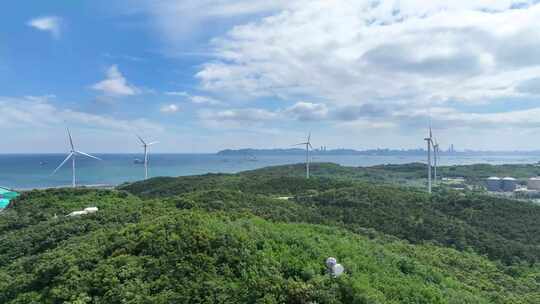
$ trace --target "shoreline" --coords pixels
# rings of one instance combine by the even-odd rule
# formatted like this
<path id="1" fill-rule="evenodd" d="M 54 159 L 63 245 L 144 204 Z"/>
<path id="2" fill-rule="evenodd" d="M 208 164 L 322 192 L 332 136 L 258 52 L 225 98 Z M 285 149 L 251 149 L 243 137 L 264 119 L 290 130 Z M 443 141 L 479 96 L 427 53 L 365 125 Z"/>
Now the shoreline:
<path id="1" fill-rule="evenodd" d="M 152 177 L 173 177 L 198 176 L 208 174 L 236 174 L 242 172 L 274 167 L 299 165 L 303 166 L 303 162 L 286 162 L 282 163 L 258 163 L 258 165 L 240 167 L 228 170 L 204 171 L 194 173 L 182 174 L 182 172 L 177 172 L 169 174 L 156 175 Z M 312 165 L 321 164 L 333 164 L 345 168 L 353 168 L 357 169 L 381 166 L 409 166 L 413 165 L 418 166 L 425 166 L 425 162 L 415 159 L 409 159 L 404 162 L 394 162 L 358 165 L 354 165 L 332 161 L 319 160 L 318 157 L 313 157 Z M 522 162 L 514 162 L 506 160 L 505 162 L 482 162 L 482 161 L 470 163 L 444 164 L 438 166 L 442 169 L 446 167 L 463 166 L 467 167 L 479 165 L 502 166 L 531 166 L 540 167 L 540 165 L 537 161 L 529 160 Z M 114 189 L 119 186 L 128 183 L 132 183 L 144 180 L 142 178 L 132 180 L 128 177 L 122 180 L 116 180 L 109 183 L 94 183 L 77 185 L 77 188 L 104 189 Z M 35 190 L 60 189 L 65 188 L 72 188 L 71 184 L 55 185 L 47 185 L 41 186 L 36 186 L 21 187 L 13 186 L 6 186 L 4 188 L 19 192 L 27 192 Z M 9 184 L 5 178 L 3 183 L 6 185 Z M 19 181 L 19 185 L 24 183 Z M 30 174 L 29 179 L 33 178 Z"/>
<path id="2" fill-rule="evenodd" d="M 72 189 L 73 187 L 70 185 L 61 185 L 59 186 L 47 186 L 41 187 L 19 188 L 12 188 L 12 190 L 19 192 L 27 192 L 37 190 L 41 190 L 58 189 L 67 188 Z M 100 189 L 115 189 L 118 185 L 122 184 L 122 183 L 114 185 L 115 184 L 94 184 L 82 185 L 78 185 L 74 188 L 81 188 Z"/>

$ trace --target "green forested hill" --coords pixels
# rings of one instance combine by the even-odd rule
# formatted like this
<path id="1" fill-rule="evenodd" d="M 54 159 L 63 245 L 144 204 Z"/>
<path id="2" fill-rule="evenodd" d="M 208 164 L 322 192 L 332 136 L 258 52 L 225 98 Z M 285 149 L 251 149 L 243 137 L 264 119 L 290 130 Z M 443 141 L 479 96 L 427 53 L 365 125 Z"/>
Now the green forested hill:
<path id="1" fill-rule="evenodd" d="M 228 175 L 217 174 L 176 178 L 158 178 L 123 186 L 118 190 L 61 189 L 26 192 L 16 201 L 14 207 L 0 214 L 0 303 L 396 303 L 540 303 L 539 237 L 537 220 L 540 211 L 535 205 L 473 194 L 463 195 L 444 191 L 430 197 L 421 190 L 363 181 L 359 178 L 333 176 L 338 168 L 334 172 L 308 180 L 288 174 L 280 176 L 281 167 Z M 326 273 L 324 262 L 328 256 L 334 256 L 346 267 L 346 274 L 336 279 Z M 64 215 L 88 206 L 97 206 L 100 210 L 95 214 L 71 218 Z"/>
<path id="2" fill-rule="evenodd" d="M 379 165 L 367 167 L 352 167 L 342 166 L 331 163 L 313 163 L 311 166 L 311 171 L 314 176 L 320 177 L 344 179 L 349 180 L 360 180 L 398 184 L 412 185 L 417 186 L 422 185 L 426 178 L 426 164 L 420 163 Z M 438 166 L 438 176 L 451 178 L 460 177 L 466 178 L 469 183 L 476 184 L 481 184 L 483 179 L 492 176 L 500 176 L 498 177 L 511 176 L 517 178 L 526 178 L 540 175 L 540 166 L 536 164 L 509 164 L 503 165 L 475 164 L 473 165 L 464 165 L 442 166 Z M 301 177 L 305 176 L 304 167 L 303 163 L 294 165 L 275 166 L 241 173 L 242 176 L 290 176 Z"/>
<path id="3" fill-rule="evenodd" d="M 167 183 L 162 183 L 160 178 L 125 186 L 124 189 L 144 198 L 155 197 L 180 199 L 185 209 L 192 204 L 206 208 L 228 210 L 241 207 L 257 215 L 269 218 L 261 206 L 268 205 L 269 211 L 276 205 L 275 200 L 268 201 L 267 197 L 289 196 L 294 197 L 283 212 L 296 221 L 343 226 L 353 232 L 368 228 L 416 243 L 432 242 L 460 250 L 471 250 L 507 264 L 540 262 L 540 225 L 537 221 L 540 216 L 540 206 L 512 200 L 471 193 L 466 194 L 444 191 L 430 197 L 421 190 L 349 179 L 324 177 L 305 178 L 292 176 L 278 177 L 289 165 L 231 175 L 214 175 L 191 177 L 167 178 Z M 267 200 L 262 204 L 261 195 Z M 329 167 L 339 169 L 339 165 Z M 197 198 L 189 200 L 192 195 Z"/>
<path id="4" fill-rule="evenodd" d="M 302 186 L 296 182 L 292 184 L 287 182 L 288 179 L 305 177 L 305 164 L 292 164 L 291 165 L 275 166 L 233 174 L 210 174 L 175 178 L 169 177 L 155 178 L 147 181 L 130 184 L 125 188 L 146 197 L 179 194 L 187 191 L 212 189 L 216 186 L 226 186 L 230 189 L 236 189 L 244 191 L 256 191 L 267 194 L 277 192 L 286 193 L 301 190 L 293 187 L 315 187 L 311 181 L 306 181 Z M 331 163 L 312 163 L 310 169 L 313 177 L 327 180 L 326 184 L 318 184 L 325 189 L 329 189 L 346 185 L 351 185 L 358 181 L 366 181 L 379 183 L 419 187 L 424 187 L 426 180 L 426 164 L 416 163 L 397 165 L 380 165 L 368 167 L 349 167 Z M 439 166 L 438 171 L 438 177 L 464 177 L 468 183 L 476 185 L 481 184 L 483 179 L 492 176 L 512 176 L 518 178 L 526 178 L 540 175 L 540 166 L 531 164 L 501 165 L 477 164 L 471 165 Z M 280 182 L 279 188 L 274 187 Z"/>
<path id="5" fill-rule="evenodd" d="M 286 222 L 288 214 L 283 214 L 270 221 L 255 217 L 237 207 L 227 212 L 217 210 L 209 212 L 203 208 L 182 209 L 181 202 L 198 201 L 195 194 L 177 201 L 143 201 L 116 191 L 80 190 L 34 191 L 24 196 L 7 216 L 2 216 L 2 241 L 0 245 L 3 263 L 0 267 L 0 303 L 310 303 L 536 303 L 540 297 L 537 280 L 539 273 L 536 268 L 519 267 L 507 268 L 479 256 L 431 245 L 411 245 L 395 239 L 372 235 L 371 238 L 336 227 Z M 335 255 L 348 271 L 344 276 L 334 280 L 325 273 L 324 258 Z M 97 214 L 78 218 L 52 217 L 86 206 L 91 202 L 101 209 Z M 266 213 L 283 212 L 289 208 L 286 200 L 281 208 L 267 209 Z M 17 215 L 26 219 L 25 225 L 14 225 Z M 201 207 L 207 203 L 201 198 Z M 17 242 L 23 234 L 27 237 Z"/>

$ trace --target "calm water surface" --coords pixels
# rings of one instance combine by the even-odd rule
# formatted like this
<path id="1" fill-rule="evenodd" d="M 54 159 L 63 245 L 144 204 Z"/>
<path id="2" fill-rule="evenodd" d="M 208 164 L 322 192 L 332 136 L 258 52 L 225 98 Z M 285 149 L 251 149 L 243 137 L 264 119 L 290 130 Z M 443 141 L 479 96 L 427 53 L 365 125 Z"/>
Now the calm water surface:
<path id="1" fill-rule="evenodd" d="M 248 160 L 245 156 L 222 156 L 214 154 L 152 154 L 150 158 L 149 176 L 178 176 L 200 174 L 211 172 L 232 173 L 269 166 L 304 162 L 304 157 L 300 155 L 257 156 L 257 161 Z M 71 185 L 71 168 L 70 163 L 66 164 L 55 176 L 49 175 L 66 156 L 62 154 L 16 154 L 5 154 L 0 156 L 0 186 L 18 189 L 25 189 Z M 77 158 L 77 183 L 85 185 L 116 185 L 124 182 L 140 180 L 144 175 L 143 165 L 133 163 L 134 158 L 143 158 L 138 154 L 95 154 L 104 161 L 81 158 Z M 332 162 L 349 166 L 366 166 L 382 164 L 399 164 L 425 161 L 423 156 L 374 156 L 352 155 L 329 155 L 325 156 L 314 156 L 313 162 Z M 443 156 L 440 163 L 444 165 L 481 163 L 504 164 L 534 163 L 540 160 L 540 154 L 531 156 L 502 155 L 476 156 Z"/>

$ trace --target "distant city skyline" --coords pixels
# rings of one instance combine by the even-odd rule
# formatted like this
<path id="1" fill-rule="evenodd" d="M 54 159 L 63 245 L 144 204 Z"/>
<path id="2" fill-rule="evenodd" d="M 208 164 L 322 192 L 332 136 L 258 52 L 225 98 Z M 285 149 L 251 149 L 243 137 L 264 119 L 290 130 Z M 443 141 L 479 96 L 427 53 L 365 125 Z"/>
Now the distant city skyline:
<path id="1" fill-rule="evenodd" d="M 470 1 L 310 0 L 196 0 L 38 1 L 23 0 L 4 3 L 0 37 L 0 129 L 2 133 L 1 153 L 65 153 L 65 127 L 70 126 L 81 149 L 90 153 L 139 152 L 135 134 L 161 141 L 153 152 L 211 153 L 224 149 L 286 147 L 313 132 L 313 146 L 342 147 L 360 150 L 382 147 L 412 149 L 423 147 L 429 120 L 438 143 L 445 148 L 453 144 L 461 150 L 540 150 L 540 146 L 535 139 L 540 130 L 540 26 L 540 3 L 534 0 Z"/>
<path id="2" fill-rule="evenodd" d="M 317 147 L 310 151 L 319 154 L 341 154 L 345 155 L 358 154 L 375 154 L 379 155 L 388 154 L 409 154 L 424 155 L 427 151 L 426 147 L 422 147 L 407 149 L 403 148 L 399 149 L 385 148 L 361 149 L 353 149 L 342 147 L 329 148 L 327 147 Z M 301 154 L 305 154 L 305 149 L 299 148 L 259 148 L 261 149 L 245 147 L 247 148 L 231 149 L 226 149 L 217 151 L 218 154 L 225 155 L 245 155 L 249 156 L 251 154 L 289 154 L 287 153 Z M 452 144 L 447 150 L 439 148 L 439 152 L 444 155 L 457 154 L 503 154 L 507 155 L 516 154 L 532 154 L 536 155 L 540 154 L 540 149 L 534 150 L 493 150 L 455 149 Z"/>

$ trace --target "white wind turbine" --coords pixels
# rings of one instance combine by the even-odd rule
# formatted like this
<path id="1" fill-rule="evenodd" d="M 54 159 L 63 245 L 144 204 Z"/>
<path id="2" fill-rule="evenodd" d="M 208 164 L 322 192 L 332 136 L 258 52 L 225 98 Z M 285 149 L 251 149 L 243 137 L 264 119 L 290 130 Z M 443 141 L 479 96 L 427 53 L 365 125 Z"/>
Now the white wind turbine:
<path id="1" fill-rule="evenodd" d="M 145 177 L 145 181 L 148 177 L 148 156 L 149 146 L 159 143 L 160 142 L 154 141 L 155 142 L 146 143 L 141 137 L 137 135 L 137 136 L 141 143 L 143 148 L 144 148 L 144 159 Z"/>
<path id="2" fill-rule="evenodd" d="M 308 178 L 309 180 L 310 174 L 310 149 L 312 149 L 313 148 L 311 144 L 311 131 L 308 136 L 307 141 L 302 143 L 297 144 L 294 146 L 303 145 L 301 146 L 305 145 L 306 149 L 306 178 Z"/>
<path id="3" fill-rule="evenodd" d="M 77 155 L 85 156 L 91 158 L 98 160 L 102 160 L 99 158 L 91 155 L 77 150 L 75 150 L 72 137 L 69 128 L 67 128 L 67 131 L 70 145 L 70 149 L 71 149 L 68 155 L 62 163 L 55 169 L 51 175 L 54 175 L 70 158 L 72 161 L 72 187 L 76 187 L 76 171 L 75 160 Z"/>
<path id="4" fill-rule="evenodd" d="M 431 147 L 433 143 L 433 139 L 431 127 L 430 125 L 429 130 L 429 137 L 423 139 L 427 142 L 427 162 L 428 174 L 427 172 L 428 178 L 428 193 L 432 193 L 432 176 L 431 169 L 432 171 L 431 152 Z"/>

